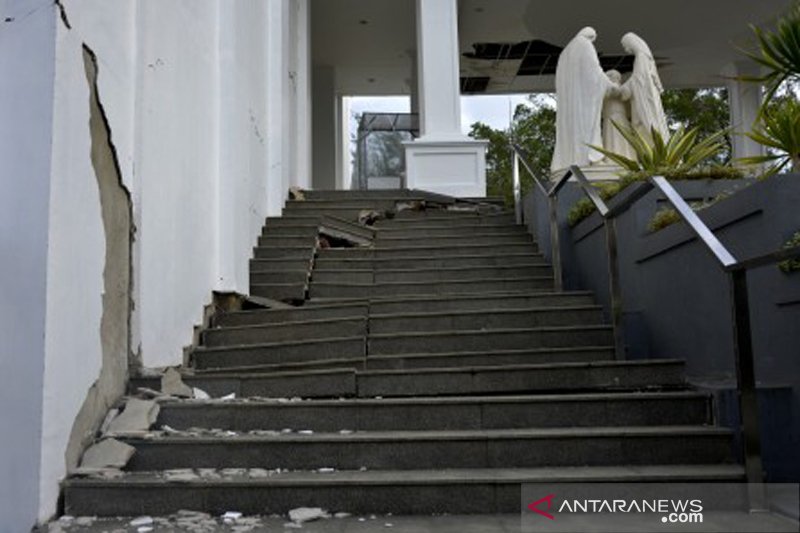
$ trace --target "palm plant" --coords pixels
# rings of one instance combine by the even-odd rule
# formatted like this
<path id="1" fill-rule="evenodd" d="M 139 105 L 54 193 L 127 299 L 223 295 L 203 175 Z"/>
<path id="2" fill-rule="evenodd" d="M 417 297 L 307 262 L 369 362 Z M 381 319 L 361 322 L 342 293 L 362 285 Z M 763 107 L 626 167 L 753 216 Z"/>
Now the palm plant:
<path id="1" fill-rule="evenodd" d="M 766 155 L 743 158 L 738 160 L 741 164 L 750 165 L 756 165 L 771 164 L 766 171 L 765 176 L 776 174 L 788 166 L 795 172 L 800 171 L 800 104 L 794 98 L 786 98 L 774 103 L 763 111 L 759 124 L 747 136 L 756 142 L 766 147 L 769 151 Z"/>
<path id="2" fill-rule="evenodd" d="M 595 146 L 590 146 L 630 173 L 646 173 L 650 175 L 690 171 L 718 155 L 725 147 L 725 137 L 728 131 L 722 130 L 714 133 L 703 139 L 698 139 L 699 131 L 697 127 L 686 130 L 682 126 L 665 140 L 661 133 L 654 129 L 651 131 L 652 142 L 634 128 L 614 122 L 614 126 L 632 147 L 636 156 L 635 160 L 620 154 Z"/>
<path id="3" fill-rule="evenodd" d="M 740 79 L 747 81 L 763 83 L 767 90 L 764 102 L 769 102 L 785 82 L 796 80 L 800 75 L 800 2 L 795 2 L 787 14 L 778 21 L 775 30 L 766 30 L 755 26 L 751 26 L 758 43 L 758 51 L 744 51 L 750 58 L 764 68 L 764 74 L 760 76 L 745 76 Z"/>

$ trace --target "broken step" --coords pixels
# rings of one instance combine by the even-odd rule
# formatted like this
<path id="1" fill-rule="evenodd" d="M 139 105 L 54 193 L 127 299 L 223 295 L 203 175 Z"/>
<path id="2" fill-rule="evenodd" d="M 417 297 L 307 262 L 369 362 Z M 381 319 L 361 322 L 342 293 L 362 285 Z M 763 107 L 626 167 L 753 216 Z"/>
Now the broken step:
<path id="1" fill-rule="evenodd" d="M 519 512 L 521 486 L 528 483 L 551 484 L 561 482 L 581 483 L 602 482 L 630 483 L 645 482 L 721 482 L 720 490 L 713 496 L 738 507 L 745 502 L 743 493 L 724 489 L 744 480 L 744 469 L 737 465 L 683 465 L 490 469 L 468 469 L 389 471 L 341 471 L 325 474 L 314 472 L 280 472 L 266 478 L 255 479 L 245 476 L 214 480 L 170 482 L 157 472 L 131 474 L 112 480 L 86 479 L 69 479 L 63 483 L 65 512 L 74 515 L 122 516 L 165 515 L 196 507 L 198 502 L 204 502 L 203 511 L 218 515 L 233 509 L 249 514 L 285 514 L 290 510 L 304 505 L 357 514 L 381 513 L 406 514 L 486 514 Z"/>
<path id="2" fill-rule="evenodd" d="M 400 430 L 473 430 L 562 427 L 589 427 L 700 425 L 710 424 L 709 395 L 690 391 L 648 393 L 605 393 L 507 396 L 479 396 L 314 400 L 293 401 L 277 400 L 245 402 L 215 402 L 177 401 L 163 402 L 156 426 L 166 425 L 180 430 L 194 427 L 217 428 L 227 431 L 247 432 L 253 430 L 282 430 L 286 428 L 308 429 L 318 432 Z"/>
<path id="3" fill-rule="evenodd" d="M 196 468 L 248 468 L 302 470 L 329 468 L 340 470 L 402 470 L 429 469 L 547 467 L 584 466 L 716 464 L 733 462 L 730 429 L 701 426 L 669 426 L 631 427 L 612 427 L 407 431 L 371 431 L 346 434 L 330 433 L 225 436 L 221 437 L 168 436 L 151 439 L 120 439 L 137 450 L 125 468 L 128 472 Z"/>
<path id="4" fill-rule="evenodd" d="M 284 341 L 324 339 L 338 337 L 364 337 L 367 333 L 367 320 L 365 316 L 353 316 L 336 318 L 299 321 L 247 326 L 232 326 L 209 329 L 203 332 L 203 346 L 210 347 L 241 346 Z"/>

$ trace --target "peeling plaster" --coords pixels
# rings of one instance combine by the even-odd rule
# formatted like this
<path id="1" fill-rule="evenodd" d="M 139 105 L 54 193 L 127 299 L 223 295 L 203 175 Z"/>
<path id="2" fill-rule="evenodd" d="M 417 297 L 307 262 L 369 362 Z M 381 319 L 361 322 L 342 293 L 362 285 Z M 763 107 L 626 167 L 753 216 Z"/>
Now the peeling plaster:
<path id="1" fill-rule="evenodd" d="M 105 241 L 105 257 L 103 277 L 102 314 L 100 329 L 102 353 L 102 364 L 99 377 L 90 389 L 73 425 L 65 456 L 68 471 L 76 467 L 84 450 L 92 441 L 107 412 L 124 394 L 128 376 L 128 367 L 130 358 L 130 326 L 132 310 L 132 276 L 131 247 L 134 234 L 131 196 L 123 183 L 117 152 L 112 140 L 112 134 L 107 116 L 101 101 L 98 88 L 98 63 L 95 53 L 84 43 L 83 48 L 83 60 L 90 98 L 90 113 L 89 124 L 91 144 L 91 160 L 98 186 Z"/>

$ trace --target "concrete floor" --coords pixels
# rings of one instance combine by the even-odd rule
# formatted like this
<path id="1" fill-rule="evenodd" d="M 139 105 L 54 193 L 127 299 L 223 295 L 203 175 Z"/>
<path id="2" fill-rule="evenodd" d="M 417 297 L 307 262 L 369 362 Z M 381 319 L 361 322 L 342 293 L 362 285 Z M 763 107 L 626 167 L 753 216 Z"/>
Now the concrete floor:
<path id="1" fill-rule="evenodd" d="M 409 533 L 517 533 L 538 530 L 532 527 L 522 528 L 520 516 L 516 515 L 412 517 L 389 516 L 334 518 L 305 523 L 300 526 L 289 524 L 285 518 L 266 517 L 258 519 L 258 524 L 223 525 L 219 519 L 194 528 L 178 527 L 174 518 L 157 519 L 152 530 L 141 530 L 130 525 L 130 519 L 97 519 L 79 518 L 69 522 L 53 522 L 41 532 L 119 533 L 187 531 L 201 533 L 216 531 L 236 533 L 275 531 L 305 531 L 311 533 L 363 533 L 385 531 Z M 698 532 L 716 531 L 728 533 L 763 532 L 799 532 L 800 526 L 797 522 L 772 514 L 720 513 L 706 513 L 703 525 L 675 525 L 653 531 Z M 587 518 L 575 518 L 567 521 L 560 521 L 557 530 L 550 526 L 541 531 L 598 532 L 609 531 L 607 522 L 601 527 L 597 522 Z M 641 531 L 621 522 L 615 529 L 618 533 Z"/>

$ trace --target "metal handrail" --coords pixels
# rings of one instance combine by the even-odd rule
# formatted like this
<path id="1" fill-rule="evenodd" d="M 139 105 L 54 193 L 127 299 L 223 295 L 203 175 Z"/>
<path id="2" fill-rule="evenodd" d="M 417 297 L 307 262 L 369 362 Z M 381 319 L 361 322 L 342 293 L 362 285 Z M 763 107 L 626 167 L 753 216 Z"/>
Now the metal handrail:
<path id="1" fill-rule="evenodd" d="M 598 192 L 578 166 L 571 166 L 562 177 L 549 187 L 544 184 L 542 179 L 533 171 L 528 161 L 526 152 L 519 144 L 511 143 L 514 176 L 513 180 L 515 195 L 515 212 L 521 212 L 521 206 L 517 198 L 517 191 L 519 187 L 519 173 L 518 166 L 520 161 L 533 178 L 535 183 L 548 200 L 549 207 L 551 250 L 551 262 L 553 266 L 555 290 L 563 291 L 563 270 L 560 245 L 558 218 L 558 194 L 571 179 L 575 179 L 583 192 L 590 200 L 603 219 L 606 233 L 611 311 L 611 318 L 613 330 L 615 355 L 618 360 L 626 359 L 625 348 L 621 285 L 619 280 L 618 253 L 615 216 Z"/>
<path id="2" fill-rule="evenodd" d="M 747 275 L 749 270 L 774 264 L 784 260 L 800 258 L 800 246 L 742 260 L 736 258 L 664 177 L 650 176 L 637 190 L 611 208 L 605 203 L 578 166 L 573 166 L 550 187 L 545 186 L 528 164 L 524 149 L 512 143 L 515 174 L 515 191 L 519 181 L 518 162 L 522 163 L 548 201 L 550 214 L 551 252 L 557 290 L 563 290 L 563 280 L 557 211 L 558 192 L 574 177 L 586 196 L 591 200 L 604 222 L 608 252 L 612 316 L 615 334 L 615 348 L 618 358 L 624 357 L 622 323 L 622 295 L 619 280 L 615 219 L 640 200 L 654 188 L 663 194 L 689 228 L 716 260 L 722 269 L 729 277 L 739 412 L 739 423 L 742 436 L 748 494 L 751 510 L 765 510 L 767 506 L 763 475 L 751 318 Z"/>

